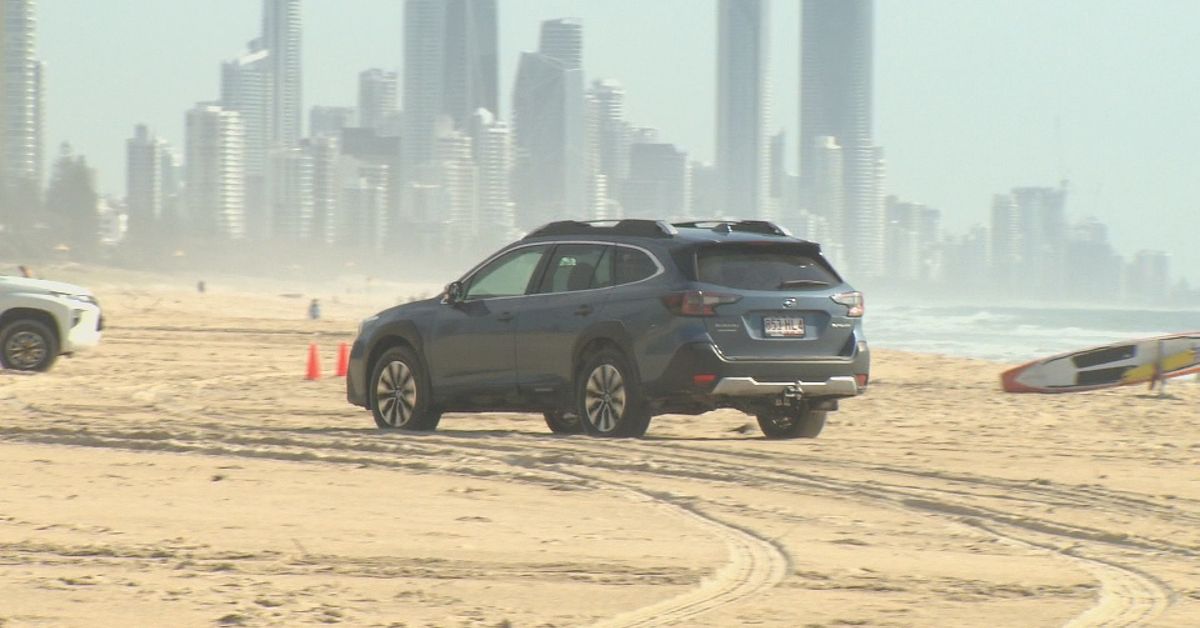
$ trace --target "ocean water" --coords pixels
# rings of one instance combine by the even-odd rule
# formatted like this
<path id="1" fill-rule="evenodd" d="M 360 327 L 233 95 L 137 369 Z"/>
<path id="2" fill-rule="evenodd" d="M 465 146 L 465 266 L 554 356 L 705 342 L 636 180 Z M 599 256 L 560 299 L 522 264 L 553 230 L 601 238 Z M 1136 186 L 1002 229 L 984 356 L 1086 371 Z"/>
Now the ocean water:
<path id="1" fill-rule="evenodd" d="M 1111 309 L 1092 308 L 937 305 L 915 306 L 868 302 L 866 318 L 864 322 L 866 335 L 872 347 L 976 358 L 1005 363 L 1019 363 L 1059 353 L 1125 340 L 1176 333 L 1200 331 L 1200 311 Z"/>

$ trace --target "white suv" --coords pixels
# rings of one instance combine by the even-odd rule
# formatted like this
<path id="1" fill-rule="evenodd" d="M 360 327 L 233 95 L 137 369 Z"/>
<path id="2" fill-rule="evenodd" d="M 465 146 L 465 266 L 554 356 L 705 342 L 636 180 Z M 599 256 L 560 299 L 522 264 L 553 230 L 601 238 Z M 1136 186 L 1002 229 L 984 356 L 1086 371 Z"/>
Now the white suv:
<path id="1" fill-rule="evenodd" d="M 97 345 L 100 341 L 103 322 L 99 304 L 90 290 L 71 284 L 35 279 L 0 275 L 0 367 L 26 371 L 47 371 L 60 355 L 67 355 Z"/>

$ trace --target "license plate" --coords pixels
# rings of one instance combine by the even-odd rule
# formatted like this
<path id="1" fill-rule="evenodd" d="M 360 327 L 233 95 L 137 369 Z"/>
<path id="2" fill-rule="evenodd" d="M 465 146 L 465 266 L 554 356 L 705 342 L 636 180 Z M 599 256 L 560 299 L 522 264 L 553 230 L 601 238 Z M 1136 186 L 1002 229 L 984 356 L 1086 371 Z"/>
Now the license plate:
<path id="1" fill-rule="evenodd" d="M 771 337 L 803 337 L 805 334 L 805 326 L 803 318 L 793 317 L 764 317 L 763 321 L 764 325 L 764 335 Z"/>

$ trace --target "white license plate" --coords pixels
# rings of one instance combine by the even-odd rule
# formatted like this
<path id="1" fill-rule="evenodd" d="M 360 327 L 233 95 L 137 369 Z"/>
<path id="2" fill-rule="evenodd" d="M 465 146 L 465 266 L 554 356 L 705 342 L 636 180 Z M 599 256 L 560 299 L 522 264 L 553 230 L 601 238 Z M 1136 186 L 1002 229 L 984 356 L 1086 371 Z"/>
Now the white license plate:
<path id="1" fill-rule="evenodd" d="M 764 317 L 763 322 L 765 336 L 774 337 L 803 337 L 805 334 L 805 326 L 803 318 L 793 317 Z"/>

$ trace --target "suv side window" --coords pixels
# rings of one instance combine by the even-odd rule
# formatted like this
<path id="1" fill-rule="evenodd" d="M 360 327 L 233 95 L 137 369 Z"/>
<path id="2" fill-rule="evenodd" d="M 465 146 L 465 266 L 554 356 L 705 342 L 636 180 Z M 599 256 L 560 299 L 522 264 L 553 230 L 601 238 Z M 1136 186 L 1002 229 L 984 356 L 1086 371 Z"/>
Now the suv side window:
<path id="1" fill-rule="evenodd" d="M 615 265 L 614 272 L 616 285 L 626 284 L 645 279 L 655 274 L 658 270 L 657 264 L 646 254 L 639 250 L 618 245 L 615 249 Z"/>
<path id="2" fill-rule="evenodd" d="M 537 293 L 548 293 L 576 291 L 596 287 L 593 282 L 597 270 L 604 257 L 607 247 L 599 244 L 563 244 L 556 247 L 545 272 Z"/>
<path id="3" fill-rule="evenodd" d="M 464 298 L 468 300 L 475 299 L 524 295 L 527 291 L 532 277 L 548 247 L 544 245 L 521 248 L 499 257 L 477 272 L 471 279 Z"/>

